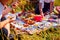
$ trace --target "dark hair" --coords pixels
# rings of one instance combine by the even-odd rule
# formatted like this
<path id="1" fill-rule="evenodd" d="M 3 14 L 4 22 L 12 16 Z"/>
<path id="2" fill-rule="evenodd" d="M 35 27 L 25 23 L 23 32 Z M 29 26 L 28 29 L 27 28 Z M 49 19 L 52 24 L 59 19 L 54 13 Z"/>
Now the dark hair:
<path id="1" fill-rule="evenodd" d="M 9 1 L 7 0 L 0 0 L 0 2 Z"/>
<path id="2" fill-rule="evenodd" d="M 0 3 L 4 4 L 3 5 L 9 2 L 7 1 L 9 0 L 0 0 Z"/>

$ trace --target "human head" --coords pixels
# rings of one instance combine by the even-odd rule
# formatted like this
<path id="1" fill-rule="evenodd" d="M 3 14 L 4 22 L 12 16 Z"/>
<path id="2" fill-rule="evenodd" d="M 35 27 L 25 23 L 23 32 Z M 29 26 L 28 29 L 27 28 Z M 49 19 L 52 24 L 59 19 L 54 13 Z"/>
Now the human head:
<path id="1" fill-rule="evenodd" d="M 7 4 L 9 0 L 0 0 L 0 1 L 3 5 Z"/>

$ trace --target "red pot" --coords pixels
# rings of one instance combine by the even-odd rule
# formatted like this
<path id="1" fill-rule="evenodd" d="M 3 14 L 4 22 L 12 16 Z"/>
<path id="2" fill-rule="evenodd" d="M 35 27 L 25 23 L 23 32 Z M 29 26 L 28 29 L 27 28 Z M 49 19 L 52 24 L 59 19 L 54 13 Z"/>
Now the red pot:
<path id="1" fill-rule="evenodd" d="M 34 16 L 34 20 L 38 22 L 41 21 L 42 21 L 43 17 L 44 16 L 39 15 L 35 15 L 37 16 Z"/>

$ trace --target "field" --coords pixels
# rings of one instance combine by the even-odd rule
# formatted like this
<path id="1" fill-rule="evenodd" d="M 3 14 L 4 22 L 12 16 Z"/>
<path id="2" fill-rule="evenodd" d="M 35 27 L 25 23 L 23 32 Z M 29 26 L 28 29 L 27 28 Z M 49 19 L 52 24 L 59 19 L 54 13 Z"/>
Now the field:
<path id="1" fill-rule="evenodd" d="M 60 0 L 55 0 L 55 3 L 54 1 L 55 6 L 60 6 Z"/>
<path id="2" fill-rule="evenodd" d="M 17 35 L 15 34 L 13 39 L 11 40 L 15 39 L 13 40 L 60 40 L 60 27 L 56 27 L 58 28 L 51 28 L 46 31 L 43 31 L 38 34 L 28 35 L 30 34 L 19 34 Z M 60 0 L 55 0 L 54 5 L 56 6 L 60 6 Z M 14 31 L 12 31 L 13 33 L 14 35 Z"/>
<path id="3" fill-rule="evenodd" d="M 24 33 L 26 34 L 20 34 L 16 35 L 15 33 L 15 36 L 13 32 L 14 38 L 14 40 L 60 40 L 60 27 L 54 28 L 53 27 L 45 31 L 43 31 L 38 34 L 36 34 L 36 33 L 32 35 L 28 34 Z"/>
<path id="4" fill-rule="evenodd" d="M 36 33 L 32 35 L 25 33 L 26 34 L 20 33 L 22 34 L 16 34 L 14 29 L 11 29 L 11 33 L 13 36 L 14 37 L 10 39 L 13 40 L 60 40 L 60 26 L 56 26 L 58 27 L 56 28 L 53 27 L 45 31 L 43 31 L 37 34 Z M 60 6 L 60 0 L 55 0 L 54 5 L 56 6 Z M 20 11 L 20 9 L 18 8 L 19 10 L 16 11 Z M 12 0 L 8 1 L 10 2 Z M 9 40 L 9 39 L 8 38 L 8 40 Z"/>

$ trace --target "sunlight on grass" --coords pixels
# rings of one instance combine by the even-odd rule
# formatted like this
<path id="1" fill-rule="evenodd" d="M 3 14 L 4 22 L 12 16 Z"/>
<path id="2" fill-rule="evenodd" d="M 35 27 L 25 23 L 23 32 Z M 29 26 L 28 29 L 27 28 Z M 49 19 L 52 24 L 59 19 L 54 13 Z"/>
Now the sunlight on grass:
<path id="1" fill-rule="evenodd" d="M 60 6 L 60 0 L 55 0 L 54 5 L 56 6 Z"/>

